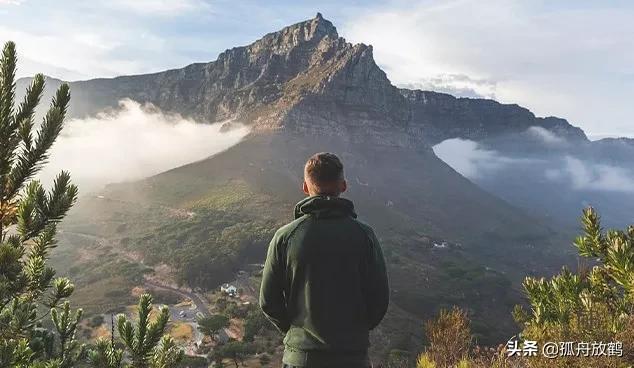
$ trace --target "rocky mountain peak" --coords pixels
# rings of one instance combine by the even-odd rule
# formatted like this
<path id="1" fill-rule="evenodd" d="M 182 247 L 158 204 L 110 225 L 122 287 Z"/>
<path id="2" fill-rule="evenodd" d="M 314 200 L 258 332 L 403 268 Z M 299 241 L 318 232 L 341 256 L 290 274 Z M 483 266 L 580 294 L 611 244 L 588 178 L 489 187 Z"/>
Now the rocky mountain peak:
<path id="1" fill-rule="evenodd" d="M 491 100 L 458 98 L 434 92 L 397 89 L 374 60 L 372 47 L 364 44 L 351 44 L 341 37 L 332 23 L 318 13 L 314 17 L 268 34 L 248 45 L 233 48 L 221 53 L 216 61 L 192 64 L 184 68 L 151 74 L 92 80 L 72 83 L 71 117 L 90 115 L 109 107 L 116 107 L 120 99 L 129 98 L 142 103 L 149 102 L 167 111 L 177 112 L 202 122 L 232 120 L 251 125 L 254 132 L 288 131 L 306 136 L 330 136 L 366 143 L 380 143 L 387 146 L 426 148 L 448 138 L 457 137 L 478 140 L 497 135 L 524 131 L 533 126 L 544 127 L 559 136 L 585 138 L 584 132 L 560 118 L 537 118 L 529 111 L 516 105 L 503 105 Z"/>
<path id="2" fill-rule="evenodd" d="M 249 50 L 256 53 L 264 49 L 278 54 L 283 53 L 287 53 L 292 49 L 307 43 L 312 44 L 316 44 L 325 38 L 336 41 L 339 37 L 335 26 L 329 21 L 324 18 L 319 12 L 315 17 L 311 19 L 288 26 L 278 31 L 267 34 L 259 40 L 248 46 Z"/>

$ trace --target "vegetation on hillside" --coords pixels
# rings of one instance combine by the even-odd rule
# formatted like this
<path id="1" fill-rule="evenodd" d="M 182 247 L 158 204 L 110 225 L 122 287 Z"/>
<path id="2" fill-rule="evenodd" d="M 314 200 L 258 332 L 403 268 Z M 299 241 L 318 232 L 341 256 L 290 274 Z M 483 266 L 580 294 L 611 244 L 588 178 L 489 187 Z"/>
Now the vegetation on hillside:
<path id="1" fill-rule="evenodd" d="M 52 252 L 57 246 L 56 234 L 58 225 L 76 201 L 78 190 L 71 182 L 69 173 L 61 172 L 54 181 L 51 190 L 46 191 L 40 182 L 32 179 L 48 159 L 49 151 L 62 129 L 70 98 L 69 86 L 64 84 L 59 87 L 39 128 L 35 130 L 34 115 L 44 89 L 44 77 L 40 74 L 35 76 L 22 102 L 14 106 L 17 57 L 14 43 L 6 42 L 0 57 L 0 367 L 67 368 L 83 365 L 88 355 L 97 367 L 118 368 L 126 364 L 124 356 L 129 356 L 133 367 L 140 368 L 171 368 L 181 359 L 182 353 L 169 338 L 163 338 L 168 317 L 167 309 L 161 310 L 155 322 L 148 322 L 152 299 L 147 295 L 142 296 L 139 305 L 139 322 L 136 328 L 123 315 L 118 318 L 118 330 L 126 349 L 127 355 L 112 342 L 99 342 L 95 348 L 88 348 L 75 337 L 83 310 L 72 310 L 68 301 L 75 288 L 68 278 L 56 277 L 56 271 L 47 264 Z"/>
<path id="2" fill-rule="evenodd" d="M 213 339 L 218 332 L 229 324 L 229 318 L 224 315 L 211 315 L 213 316 L 198 318 L 198 330 L 205 335 Z"/>
<path id="3" fill-rule="evenodd" d="M 624 230 L 603 230 L 599 216 L 593 208 L 586 208 L 582 215 L 583 234 L 575 239 L 574 244 L 580 256 L 579 268 L 575 274 L 566 268 L 550 279 L 527 277 L 523 284 L 530 307 L 530 312 L 520 306 L 516 307 L 513 314 L 522 329 L 518 339 L 513 338 L 497 349 L 483 349 L 476 346 L 470 330 L 467 314 L 459 309 L 441 312 L 437 319 L 427 323 L 428 348 L 418 357 L 417 368 L 450 367 L 528 367 L 532 368 L 551 367 L 631 367 L 634 361 L 634 225 Z M 526 349 L 533 342 L 536 347 L 534 354 L 526 354 Z M 554 346 L 549 353 L 543 353 L 546 346 Z"/>
<path id="4" fill-rule="evenodd" d="M 275 231 L 275 222 L 267 221 L 236 211 L 201 209 L 191 218 L 179 221 L 172 221 L 150 233 L 128 241 L 134 245 L 134 250 L 142 252 L 148 265 L 164 262 L 176 270 L 177 281 L 188 286 L 206 289 L 212 289 L 233 275 L 237 267 L 250 258 L 253 262 L 263 256 L 265 247 Z M 208 272 L 211 268 L 215 272 Z"/>

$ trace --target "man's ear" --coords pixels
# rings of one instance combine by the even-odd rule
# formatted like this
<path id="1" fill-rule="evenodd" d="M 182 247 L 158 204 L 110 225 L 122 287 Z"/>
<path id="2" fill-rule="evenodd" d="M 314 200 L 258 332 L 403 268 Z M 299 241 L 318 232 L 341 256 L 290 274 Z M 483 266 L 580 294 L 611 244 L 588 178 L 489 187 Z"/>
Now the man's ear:
<path id="1" fill-rule="evenodd" d="M 347 189 L 347 184 L 346 180 L 342 180 L 340 183 L 340 187 L 339 190 L 340 188 L 339 192 L 341 193 L 344 193 Z"/>
<path id="2" fill-rule="evenodd" d="M 307 195 L 309 195 L 308 185 L 305 180 L 304 182 L 303 180 L 302 188 L 303 192 Z"/>

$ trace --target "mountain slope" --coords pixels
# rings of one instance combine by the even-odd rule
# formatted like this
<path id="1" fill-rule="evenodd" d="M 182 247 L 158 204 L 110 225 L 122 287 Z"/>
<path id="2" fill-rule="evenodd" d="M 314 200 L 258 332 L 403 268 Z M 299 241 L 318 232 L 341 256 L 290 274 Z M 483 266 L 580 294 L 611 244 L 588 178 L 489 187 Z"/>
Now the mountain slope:
<path id="1" fill-rule="evenodd" d="M 513 304 L 521 301 L 519 293 L 510 286 L 527 273 L 549 273 L 565 261 L 559 235 L 545 224 L 477 187 L 436 157 L 430 145 L 442 137 L 434 132 L 425 113 L 392 84 L 373 60 L 371 46 L 350 44 L 338 36 L 335 27 L 318 14 L 315 18 L 267 35 L 250 45 L 226 51 L 214 62 L 148 75 L 101 79 L 72 83 L 72 116 L 82 116 L 115 106 L 122 97 L 152 103 L 166 111 L 177 112 L 204 122 L 235 120 L 251 126 L 252 131 L 241 143 L 212 157 L 137 182 L 111 185 L 96 197 L 83 197 L 65 229 L 69 232 L 87 232 L 106 238 L 124 252 L 136 254 L 150 267 L 167 266 L 177 280 L 193 287 L 209 289 L 231 278 L 245 263 L 262 262 L 266 245 L 276 227 L 291 220 L 292 206 L 300 197 L 302 166 L 307 157 L 318 151 L 333 151 L 343 159 L 350 188 L 348 195 L 356 204 L 360 217 L 374 226 L 386 250 L 393 293 L 390 317 L 374 337 L 378 355 L 392 348 L 410 348 L 421 327 L 408 322 L 430 317 L 439 307 L 460 304 L 471 311 L 483 342 L 501 342 L 515 330 L 509 314 Z M 533 124 L 532 119 L 523 119 L 518 124 Z M 493 104 L 486 109 L 507 109 Z"/>

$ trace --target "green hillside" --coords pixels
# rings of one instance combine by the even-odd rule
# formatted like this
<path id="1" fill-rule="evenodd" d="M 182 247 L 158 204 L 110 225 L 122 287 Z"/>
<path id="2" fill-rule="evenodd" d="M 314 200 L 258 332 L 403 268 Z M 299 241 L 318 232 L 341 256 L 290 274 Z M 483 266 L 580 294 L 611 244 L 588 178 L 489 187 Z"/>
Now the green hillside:
<path id="1" fill-rule="evenodd" d="M 343 146 L 335 140 L 316 144 L 279 135 L 252 135 L 239 144 L 206 160 L 190 164 L 138 182 L 112 185 L 101 193 L 82 198 L 64 227 L 66 234 L 90 234 L 107 240 L 113 248 L 96 260 L 111 265 L 98 267 L 79 258 L 69 263 L 72 270 L 83 269 L 83 275 L 73 275 L 86 288 L 78 290 L 78 298 L 107 299 L 109 287 L 120 288 L 124 282 L 130 290 L 149 269 L 167 268 L 174 282 L 207 291 L 235 277 L 235 273 L 247 264 L 263 262 L 268 241 L 279 226 L 291 220 L 293 204 L 303 197 L 300 188 L 303 159 L 323 147 L 340 153 L 346 165 L 350 190 L 347 196 L 354 200 L 361 218 L 375 227 L 388 259 L 393 301 L 389 319 L 376 334 L 375 340 L 387 333 L 391 344 L 382 348 L 410 348 L 421 327 L 406 321 L 422 321 L 444 306 L 461 305 L 473 313 L 475 331 L 483 343 L 500 341 L 515 330 L 509 311 L 521 298 L 512 285 L 535 267 L 545 273 L 550 265 L 560 265 L 562 259 L 548 229 L 501 201 L 478 189 L 430 154 L 367 151 L 365 146 Z M 145 264 L 136 268 L 129 264 L 131 255 Z M 94 272 L 100 272 L 99 283 L 91 285 L 92 280 Z M 94 285 L 99 285 L 100 297 L 95 296 Z M 426 168 L 435 175 L 426 175 Z"/>

